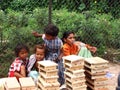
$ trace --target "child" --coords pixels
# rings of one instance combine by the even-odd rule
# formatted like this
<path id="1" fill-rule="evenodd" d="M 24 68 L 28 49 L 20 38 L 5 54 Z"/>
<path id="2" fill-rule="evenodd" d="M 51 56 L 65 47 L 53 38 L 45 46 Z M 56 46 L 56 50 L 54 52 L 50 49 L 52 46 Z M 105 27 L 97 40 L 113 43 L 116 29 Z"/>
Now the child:
<path id="1" fill-rule="evenodd" d="M 62 49 L 62 46 L 63 44 L 60 38 L 57 37 L 59 32 L 59 31 L 58 27 L 54 26 L 56 25 L 50 24 L 49 25 L 45 27 L 44 32 L 46 34 L 40 34 L 36 32 L 33 32 L 33 35 L 37 37 L 42 37 L 43 41 L 44 40 L 46 48 L 46 54 L 45 59 L 47 60 L 56 61 L 54 62 L 58 63 L 58 67 L 59 73 L 58 71 L 59 75 L 59 81 L 61 85 L 64 83 L 64 79 L 63 70 L 62 59 L 61 61 L 62 57 L 62 51 L 61 53 Z"/>
<path id="2" fill-rule="evenodd" d="M 28 57 L 27 59 L 29 51 L 29 50 L 27 46 L 23 44 L 18 44 L 15 49 L 16 58 L 15 59 L 13 63 L 11 64 L 8 75 L 10 77 L 16 77 L 18 79 L 24 77 L 26 77 L 26 69 L 28 61 Z"/>
<path id="3" fill-rule="evenodd" d="M 37 62 L 40 61 L 44 60 L 45 54 L 45 46 L 41 44 L 42 45 L 36 45 L 34 49 L 34 54 L 31 55 L 29 59 L 29 62 L 27 66 L 28 71 L 29 73 L 32 69 L 33 68 L 38 71 L 38 67 Z"/>
<path id="4" fill-rule="evenodd" d="M 77 45 L 73 43 L 75 42 L 75 36 L 74 32 L 68 31 L 64 32 L 63 35 L 62 40 L 64 44 L 63 47 L 63 56 L 64 56 L 73 55 L 71 54 L 77 55 L 79 51 L 79 49 Z"/>
<path id="5" fill-rule="evenodd" d="M 28 76 L 31 76 L 34 80 L 36 83 L 37 79 L 37 78 L 39 75 L 38 71 L 37 73 L 38 69 L 38 61 L 40 61 L 44 60 L 45 54 L 45 47 L 42 43 L 41 45 L 36 45 L 34 49 L 34 54 L 31 55 L 29 59 L 29 62 L 27 66 Z M 33 70 L 32 71 L 32 69 L 33 69 Z M 35 69 L 35 70 L 34 71 L 34 69 Z"/>
<path id="6" fill-rule="evenodd" d="M 60 51 L 63 44 L 62 43 L 61 38 L 60 40 L 57 36 L 59 32 L 58 26 L 57 28 L 55 25 L 50 24 L 46 27 L 45 28 L 44 30 L 45 34 L 40 34 L 36 32 L 33 32 L 33 35 L 37 37 L 42 37 L 43 41 L 44 40 L 46 48 L 46 54 L 45 59 L 48 60 L 57 61 L 55 60 L 61 59 L 61 55 L 62 57 L 61 52 L 62 51 Z"/>
<path id="7" fill-rule="evenodd" d="M 87 57 L 89 56 L 90 58 L 92 56 L 90 52 L 88 51 L 90 50 L 94 52 L 96 51 L 96 48 L 94 47 L 88 46 L 88 45 L 77 41 L 76 43 L 75 40 L 75 36 L 74 32 L 68 31 L 67 31 L 63 33 L 63 35 L 62 39 L 64 44 L 63 47 L 63 56 L 74 55 L 72 54 L 81 56 L 86 57 L 83 55 L 87 53 L 88 56 Z M 84 46 L 86 49 L 86 46 L 89 50 L 81 48 L 80 45 Z M 81 53 L 82 52 L 85 51 L 83 54 L 82 56 Z"/>

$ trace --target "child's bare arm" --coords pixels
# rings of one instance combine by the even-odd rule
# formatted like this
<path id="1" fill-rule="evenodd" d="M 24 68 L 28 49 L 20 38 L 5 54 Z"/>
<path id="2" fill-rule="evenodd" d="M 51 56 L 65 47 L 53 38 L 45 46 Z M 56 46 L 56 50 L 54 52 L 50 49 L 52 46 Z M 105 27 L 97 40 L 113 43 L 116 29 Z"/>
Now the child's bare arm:
<path id="1" fill-rule="evenodd" d="M 21 69 L 20 72 L 16 72 L 15 71 L 14 76 L 18 78 L 26 77 L 26 70 L 24 65 L 22 65 L 20 69 Z"/>
<path id="2" fill-rule="evenodd" d="M 26 77 L 26 69 L 24 65 L 21 66 L 21 70 L 20 74 L 24 77 Z"/>
<path id="3" fill-rule="evenodd" d="M 58 57 L 59 60 L 61 60 L 63 56 L 63 49 L 61 47 L 60 54 Z"/>
<path id="4" fill-rule="evenodd" d="M 89 47 L 91 48 L 87 48 L 94 53 L 97 51 L 97 48 L 93 46 Z"/>
<path id="5" fill-rule="evenodd" d="M 31 33 L 36 37 L 42 37 L 43 34 L 39 34 L 38 32 L 34 31 Z"/>
<path id="6" fill-rule="evenodd" d="M 81 46 L 86 46 L 87 48 L 88 49 L 94 53 L 97 51 L 97 48 L 93 46 L 91 46 L 88 44 L 83 43 L 79 41 L 75 41 L 75 44 L 79 47 L 79 51 Z"/>
<path id="7" fill-rule="evenodd" d="M 59 62 L 57 61 L 62 60 L 63 54 L 62 48 L 61 47 L 60 53 L 57 59 L 56 57 L 56 60 L 53 61 L 57 62 Z"/>
<path id="8" fill-rule="evenodd" d="M 86 47 L 91 51 L 94 53 L 97 51 L 97 48 L 93 46 L 91 46 L 87 44 L 86 43 Z"/>

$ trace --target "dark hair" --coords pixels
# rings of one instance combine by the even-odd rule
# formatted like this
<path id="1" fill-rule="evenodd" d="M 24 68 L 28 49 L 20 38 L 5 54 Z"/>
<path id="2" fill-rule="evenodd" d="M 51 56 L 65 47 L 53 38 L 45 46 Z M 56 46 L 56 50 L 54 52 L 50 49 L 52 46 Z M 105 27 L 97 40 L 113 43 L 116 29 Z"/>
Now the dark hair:
<path id="1" fill-rule="evenodd" d="M 44 32 L 44 33 L 52 36 L 57 36 L 59 32 L 59 28 L 56 26 L 52 24 L 49 24 L 45 27 Z"/>
<path id="2" fill-rule="evenodd" d="M 34 54 L 36 52 L 37 48 L 42 49 L 45 51 L 46 51 L 45 46 L 44 44 L 38 44 L 40 45 L 35 45 L 34 50 Z"/>
<path id="3" fill-rule="evenodd" d="M 29 52 L 29 48 L 25 45 L 21 43 L 22 44 L 17 44 L 17 45 L 14 50 L 15 50 L 15 54 L 18 58 L 19 53 L 21 50 L 22 49 L 26 49 L 27 51 L 28 52 Z"/>
<path id="4" fill-rule="evenodd" d="M 76 34 L 74 32 L 70 31 L 65 31 L 63 34 L 62 38 L 61 38 L 64 44 L 64 39 L 67 39 L 70 34 Z"/>

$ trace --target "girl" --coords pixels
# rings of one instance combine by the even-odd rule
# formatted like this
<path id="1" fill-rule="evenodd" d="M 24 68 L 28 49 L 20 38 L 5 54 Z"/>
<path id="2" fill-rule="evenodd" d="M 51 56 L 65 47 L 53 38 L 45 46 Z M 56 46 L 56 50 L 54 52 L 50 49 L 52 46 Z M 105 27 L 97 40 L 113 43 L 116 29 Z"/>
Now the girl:
<path id="1" fill-rule="evenodd" d="M 36 45 L 34 49 L 34 54 L 33 54 L 30 56 L 28 66 L 27 65 L 28 76 L 32 77 L 34 80 L 36 82 L 39 75 L 38 71 L 37 73 L 38 69 L 38 61 L 40 61 L 44 60 L 45 54 L 45 46 L 41 44 L 42 45 Z"/>
<path id="2" fill-rule="evenodd" d="M 24 77 L 26 77 L 26 69 L 28 61 L 28 60 L 27 56 L 28 57 L 29 50 L 27 46 L 23 44 L 18 44 L 15 49 L 16 58 L 15 59 L 11 65 L 9 71 L 8 76 L 11 77 L 16 77 L 18 79 Z"/>
<path id="3" fill-rule="evenodd" d="M 73 43 L 75 42 L 75 36 L 74 32 L 68 31 L 66 32 L 64 32 L 63 35 L 62 40 L 64 44 L 63 45 L 63 56 L 64 56 L 73 55 L 71 54 L 77 55 L 79 51 L 79 49 L 77 45 Z"/>
<path id="4" fill-rule="evenodd" d="M 74 32 L 69 31 L 65 32 L 64 31 L 62 39 L 64 44 L 63 47 L 63 56 L 74 55 L 72 54 L 81 56 L 86 57 L 92 57 L 91 53 L 89 52 L 91 51 L 95 52 L 96 51 L 96 47 L 93 47 L 83 43 L 79 41 L 75 41 L 75 36 Z"/>
<path id="5" fill-rule="evenodd" d="M 28 72 L 29 72 L 33 69 L 37 70 L 38 72 L 38 66 L 37 62 L 40 61 L 44 60 L 45 54 L 45 46 L 41 44 L 42 45 L 36 45 L 34 49 L 34 54 L 31 55 L 29 59 L 29 62 L 27 68 Z"/>

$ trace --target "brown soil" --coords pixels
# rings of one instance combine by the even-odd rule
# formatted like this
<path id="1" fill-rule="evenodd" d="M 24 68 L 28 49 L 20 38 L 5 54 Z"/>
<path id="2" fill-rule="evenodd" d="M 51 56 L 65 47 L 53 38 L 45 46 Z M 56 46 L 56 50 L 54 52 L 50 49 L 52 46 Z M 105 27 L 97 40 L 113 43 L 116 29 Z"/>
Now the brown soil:
<path id="1" fill-rule="evenodd" d="M 120 72 L 120 64 L 112 63 L 110 61 L 109 66 L 109 71 L 111 74 L 115 74 L 115 76 L 113 76 L 113 77 L 108 79 L 108 81 L 109 87 L 108 85 L 109 89 L 110 90 L 116 90 L 116 88 L 118 81 L 117 83 L 118 75 Z"/>

